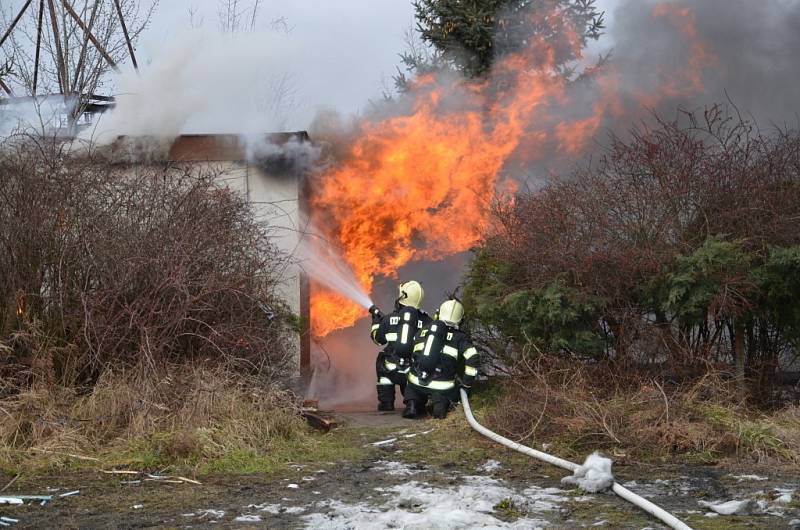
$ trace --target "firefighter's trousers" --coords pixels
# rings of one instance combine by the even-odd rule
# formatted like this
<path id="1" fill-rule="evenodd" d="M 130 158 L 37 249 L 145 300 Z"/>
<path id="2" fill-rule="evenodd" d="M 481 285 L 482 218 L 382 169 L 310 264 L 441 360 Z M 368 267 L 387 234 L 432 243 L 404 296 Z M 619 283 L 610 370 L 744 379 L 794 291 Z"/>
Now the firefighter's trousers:
<path id="1" fill-rule="evenodd" d="M 408 404 L 409 401 L 415 401 L 417 410 L 421 414 L 426 410 L 426 406 L 430 400 L 433 417 L 444 418 L 451 407 L 455 403 L 459 400 L 458 385 L 446 390 L 438 390 L 415 384 L 409 381 L 404 392 L 404 403 Z"/>
<path id="2" fill-rule="evenodd" d="M 394 404 L 396 392 L 395 387 L 399 386 L 401 396 L 404 395 L 407 381 L 407 375 L 409 363 L 408 360 L 402 359 L 390 352 L 384 351 L 378 355 L 376 362 L 377 390 L 378 402 L 388 404 Z"/>

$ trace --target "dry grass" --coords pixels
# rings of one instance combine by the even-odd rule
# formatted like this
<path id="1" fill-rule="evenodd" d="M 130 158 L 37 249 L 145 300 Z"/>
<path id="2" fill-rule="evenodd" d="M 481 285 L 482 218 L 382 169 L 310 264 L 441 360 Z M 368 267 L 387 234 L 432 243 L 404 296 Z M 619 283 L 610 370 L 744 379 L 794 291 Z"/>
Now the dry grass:
<path id="1" fill-rule="evenodd" d="M 500 432 L 528 444 L 555 443 L 563 451 L 581 454 L 594 449 L 604 449 L 612 453 L 647 459 L 682 455 L 690 461 L 707 462 L 730 458 L 762 462 L 777 461 L 800 465 L 800 407 L 790 407 L 769 415 L 753 412 L 736 399 L 735 384 L 710 374 L 691 385 L 666 388 L 654 380 L 640 380 L 637 384 L 614 385 L 614 375 L 599 369 L 573 367 L 541 369 L 524 378 L 518 379 L 501 397 L 486 420 Z"/>
<path id="2" fill-rule="evenodd" d="M 0 426 L 0 465 L 7 468 L 57 467 L 79 463 L 123 464 L 144 468 L 182 462 L 195 463 L 220 458 L 232 451 L 267 451 L 275 445 L 304 436 L 306 431 L 293 395 L 263 383 L 217 369 L 195 368 L 169 369 L 161 379 L 153 380 L 131 372 L 106 372 L 89 393 L 81 394 L 73 389 L 40 383 L 0 401 L 0 413 L 5 417 Z"/>

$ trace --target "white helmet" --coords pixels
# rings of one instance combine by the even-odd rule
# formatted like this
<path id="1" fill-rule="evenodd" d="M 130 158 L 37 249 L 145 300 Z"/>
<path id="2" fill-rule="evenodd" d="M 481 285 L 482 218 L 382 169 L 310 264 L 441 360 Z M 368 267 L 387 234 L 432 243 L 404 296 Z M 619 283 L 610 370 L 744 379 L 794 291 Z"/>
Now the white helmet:
<path id="1" fill-rule="evenodd" d="M 399 290 L 399 304 L 413 307 L 419 309 L 422 304 L 424 297 L 424 291 L 420 283 L 416 281 L 410 281 L 405 283 L 401 283 L 398 288 Z"/>
<path id="2" fill-rule="evenodd" d="M 450 326 L 457 327 L 463 318 L 464 312 L 463 305 L 458 300 L 450 299 L 441 304 L 438 313 L 438 318 Z"/>

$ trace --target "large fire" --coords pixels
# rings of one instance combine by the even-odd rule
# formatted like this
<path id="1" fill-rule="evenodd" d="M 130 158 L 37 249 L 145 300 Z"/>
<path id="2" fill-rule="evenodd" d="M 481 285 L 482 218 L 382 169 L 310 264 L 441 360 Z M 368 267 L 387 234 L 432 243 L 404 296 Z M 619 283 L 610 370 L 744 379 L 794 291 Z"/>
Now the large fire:
<path id="1" fill-rule="evenodd" d="M 571 83 L 556 70 L 555 46 L 570 46 L 580 57 L 580 46 L 575 35 L 565 31 L 561 42 L 532 40 L 524 51 L 498 60 L 489 81 L 478 83 L 428 75 L 417 79 L 408 96 L 412 104 L 402 113 L 388 118 L 362 121 L 359 135 L 336 165 L 317 179 L 312 194 L 312 210 L 319 226 L 329 227 L 329 232 L 364 289 L 370 293 L 376 276 L 395 277 L 399 268 L 413 260 L 436 260 L 470 249 L 478 240 L 488 220 L 489 207 L 499 191 L 513 191 L 513 181 L 502 174 L 510 159 L 538 161 L 557 154 L 565 156 L 580 154 L 608 114 L 623 113 L 613 67 L 605 68 L 595 76 L 595 95 L 582 114 L 570 98 Z M 690 47 L 693 54 L 679 80 L 663 87 L 663 95 L 656 91 L 638 96 L 639 104 L 653 105 L 658 97 L 673 97 L 676 91 L 699 91 L 701 67 L 711 59 L 698 40 L 690 13 L 678 11 L 667 4 L 659 4 L 652 17 L 670 24 L 695 43 Z M 358 319 L 367 316 L 363 308 L 332 292 L 315 285 L 311 301 L 312 334 L 322 337 L 334 330 L 351 326 Z M 564 26 L 562 16 L 556 12 L 547 21 Z"/>

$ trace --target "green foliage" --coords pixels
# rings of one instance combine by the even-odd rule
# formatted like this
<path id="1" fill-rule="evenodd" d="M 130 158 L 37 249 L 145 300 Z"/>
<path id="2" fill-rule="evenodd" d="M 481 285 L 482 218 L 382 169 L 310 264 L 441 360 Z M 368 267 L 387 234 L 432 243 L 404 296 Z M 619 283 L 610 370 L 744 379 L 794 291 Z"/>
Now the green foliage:
<path id="1" fill-rule="evenodd" d="M 567 351 L 595 355 L 603 351 L 604 343 L 598 328 L 603 300 L 570 286 L 563 279 L 558 278 L 539 288 L 514 287 L 519 276 L 517 267 L 510 263 L 495 259 L 483 252 L 471 263 L 464 299 L 467 305 L 474 308 L 475 317 L 484 324 L 494 327 L 506 337 L 522 344 L 532 344 L 543 350 L 554 352 Z"/>
<path id="2" fill-rule="evenodd" d="M 762 312 L 789 339 L 797 343 L 800 339 L 800 245 L 789 247 L 775 247 L 771 249 L 767 261 L 757 274 L 760 289 Z"/>
<path id="3" fill-rule="evenodd" d="M 565 64 L 575 59 L 575 49 L 564 41 L 567 33 L 574 31 L 585 46 L 587 39 L 597 39 L 603 27 L 603 14 L 597 11 L 594 0 L 416 0 L 414 4 L 418 30 L 424 42 L 432 46 L 448 64 L 470 76 L 480 76 L 487 73 L 495 59 L 509 53 L 519 51 L 534 38 L 542 38 L 554 47 L 558 64 Z"/>
<path id="4" fill-rule="evenodd" d="M 666 272 L 652 279 L 648 290 L 648 298 L 654 309 L 674 316 L 681 325 L 696 325 L 705 321 L 710 311 L 718 315 L 728 316 L 742 311 L 747 302 L 745 297 L 752 289 L 753 285 L 749 277 L 752 272 L 753 257 L 746 253 L 741 242 L 730 242 L 711 237 L 691 254 L 677 256 Z"/>

